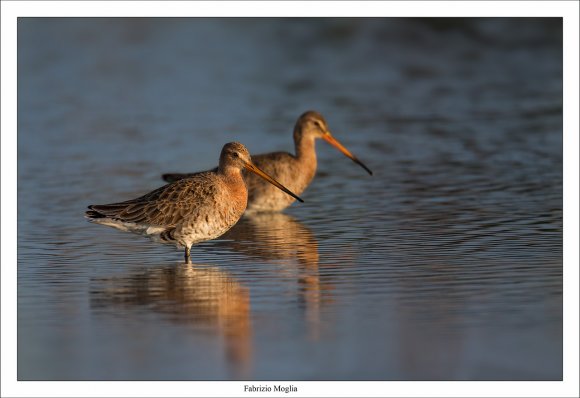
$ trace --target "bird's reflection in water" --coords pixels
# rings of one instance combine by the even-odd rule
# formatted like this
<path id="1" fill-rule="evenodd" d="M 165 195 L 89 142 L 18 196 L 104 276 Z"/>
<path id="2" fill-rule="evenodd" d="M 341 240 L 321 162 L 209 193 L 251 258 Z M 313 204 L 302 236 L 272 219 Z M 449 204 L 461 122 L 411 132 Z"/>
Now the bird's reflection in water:
<path id="1" fill-rule="evenodd" d="M 91 307 L 96 310 L 113 306 L 117 312 L 121 306 L 126 313 L 126 307 L 143 306 L 155 312 L 164 314 L 173 322 L 193 325 L 198 329 L 213 329 L 223 336 L 225 344 L 225 353 L 235 379 L 246 378 L 251 373 L 252 345 L 251 341 L 252 331 L 250 316 L 250 301 L 249 290 L 230 275 L 217 267 L 195 264 L 184 264 L 145 269 L 130 275 L 94 280 L 91 292 Z"/>
<path id="2" fill-rule="evenodd" d="M 220 244 L 226 246 L 230 249 L 244 254 L 251 257 L 266 260 L 297 259 L 300 264 L 307 268 L 317 268 L 319 260 L 318 243 L 313 233 L 304 225 L 291 216 L 281 213 L 259 213 L 246 215 L 231 229 L 222 236 Z"/>
<path id="3" fill-rule="evenodd" d="M 331 301 L 330 291 L 333 286 L 321 280 L 319 269 L 319 256 L 317 239 L 310 229 L 288 214 L 271 212 L 246 215 L 231 229 L 225 234 L 215 244 L 243 254 L 249 257 L 269 262 L 275 262 L 280 265 L 277 271 L 297 273 L 297 285 L 298 303 L 303 307 L 310 337 L 317 340 L 320 335 L 320 303 Z"/>

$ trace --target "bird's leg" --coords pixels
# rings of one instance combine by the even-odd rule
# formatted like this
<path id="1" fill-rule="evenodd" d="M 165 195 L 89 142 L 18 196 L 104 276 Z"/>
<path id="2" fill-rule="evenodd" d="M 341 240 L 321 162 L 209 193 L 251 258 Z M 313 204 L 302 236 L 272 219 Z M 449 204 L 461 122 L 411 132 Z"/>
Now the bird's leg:
<path id="1" fill-rule="evenodd" d="M 191 264 L 190 253 L 190 248 L 191 247 L 187 246 L 185 248 L 185 263 L 187 264 Z"/>

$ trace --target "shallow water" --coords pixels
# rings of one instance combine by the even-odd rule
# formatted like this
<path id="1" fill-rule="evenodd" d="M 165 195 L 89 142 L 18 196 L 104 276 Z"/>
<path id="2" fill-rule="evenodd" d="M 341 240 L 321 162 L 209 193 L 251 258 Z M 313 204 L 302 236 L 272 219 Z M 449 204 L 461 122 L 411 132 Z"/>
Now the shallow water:
<path id="1" fill-rule="evenodd" d="M 561 19 L 368 19 L 312 20 L 238 19 L 19 19 L 18 30 L 18 379 L 23 380 L 495 380 L 557 380 L 562 378 L 562 80 Z M 294 205 L 284 213 L 245 218 L 222 238 L 193 248 L 191 265 L 181 265 L 181 251 L 83 220 L 86 205 L 129 199 L 160 186 L 162 172 L 203 170 L 215 166 L 223 143 L 240 140 L 254 153 L 292 149 L 291 134 L 296 117 L 309 108 L 324 113 L 334 134 L 375 172 L 373 177 L 322 141 L 318 143 L 319 165 L 315 181 L 302 196 L 306 203 Z"/>

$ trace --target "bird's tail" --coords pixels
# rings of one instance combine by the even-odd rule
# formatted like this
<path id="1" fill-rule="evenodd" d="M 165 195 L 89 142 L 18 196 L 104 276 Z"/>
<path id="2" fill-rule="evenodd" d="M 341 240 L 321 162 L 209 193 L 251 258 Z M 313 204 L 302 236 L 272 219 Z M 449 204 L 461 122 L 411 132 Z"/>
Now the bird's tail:
<path id="1" fill-rule="evenodd" d="M 162 175 L 162 179 L 167 182 L 171 183 L 185 178 L 187 178 L 192 175 L 191 174 L 185 173 L 167 173 Z"/>

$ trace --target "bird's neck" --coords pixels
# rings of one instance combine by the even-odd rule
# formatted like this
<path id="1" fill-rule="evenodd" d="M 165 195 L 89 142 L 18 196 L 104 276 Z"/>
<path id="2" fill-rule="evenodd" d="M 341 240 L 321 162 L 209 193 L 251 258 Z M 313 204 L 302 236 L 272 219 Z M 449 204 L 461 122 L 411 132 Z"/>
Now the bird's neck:
<path id="1" fill-rule="evenodd" d="M 219 173 L 221 176 L 227 183 L 231 190 L 236 192 L 243 197 L 247 198 L 247 190 L 246 185 L 242 176 L 242 173 L 240 169 L 236 167 L 227 167 L 221 168 L 220 166 Z"/>
<path id="2" fill-rule="evenodd" d="M 237 180 L 243 181 L 242 174 L 240 168 L 226 165 L 220 165 L 218 168 L 218 173 L 222 175 L 226 179 L 234 181 L 239 181 Z"/>
<path id="3" fill-rule="evenodd" d="M 229 201 L 228 208 L 239 216 L 240 218 L 246 208 L 247 204 L 248 192 L 240 168 L 228 166 L 222 168 L 221 165 L 218 169 L 218 175 L 225 184 L 228 195 L 226 199 Z"/>
<path id="4" fill-rule="evenodd" d="M 299 160 L 304 161 L 309 161 L 315 164 L 316 162 L 315 140 L 314 137 L 307 137 L 303 136 L 295 140 L 295 148 L 296 156 Z"/>
<path id="5" fill-rule="evenodd" d="M 295 140 L 296 160 L 297 160 L 295 168 L 300 171 L 296 176 L 297 180 L 302 181 L 302 184 L 308 185 L 315 175 L 317 166 L 317 160 L 315 148 L 315 139 L 312 137 L 301 137 L 301 139 Z"/>

